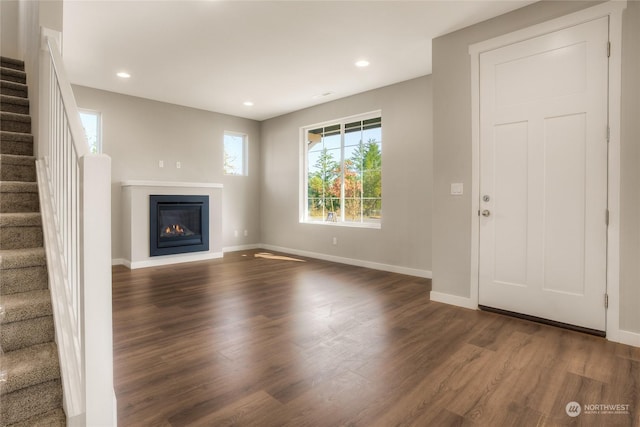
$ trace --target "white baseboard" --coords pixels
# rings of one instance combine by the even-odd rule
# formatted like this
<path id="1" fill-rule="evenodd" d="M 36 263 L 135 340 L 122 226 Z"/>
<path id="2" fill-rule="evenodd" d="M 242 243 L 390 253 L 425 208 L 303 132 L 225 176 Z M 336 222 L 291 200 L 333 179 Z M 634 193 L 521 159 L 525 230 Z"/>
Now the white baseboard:
<path id="1" fill-rule="evenodd" d="M 633 332 L 624 330 L 619 330 L 612 336 L 607 335 L 607 339 L 624 344 L 636 347 L 640 347 L 640 333 Z"/>
<path id="2" fill-rule="evenodd" d="M 186 254 L 165 256 L 155 257 L 151 259 L 140 261 L 132 261 L 124 259 L 118 259 L 112 260 L 112 263 L 118 261 L 119 265 L 124 265 L 130 269 L 134 269 L 150 267 L 167 265 L 198 261 L 202 261 L 221 258 L 223 257 L 223 252 L 212 252 L 214 253 L 196 254 Z"/>
<path id="3" fill-rule="evenodd" d="M 128 267 L 129 269 L 130 267 L 130 262 L 127 260 L 123 258 L 115 258 L 113 259 L 112 260 L 112 266 L 119 265 L 123 265 Z"/>
<path id="4" fill-rule="evenodd" d="M 257 246 L 257 247 L 273 251 L 323 260 L 333 262 L 357 266 L 384 271 L 424 278 L 432 278 L 432 271 L 411 268 L 355 259 L 307 251 L 288 248 L 265 244 L 263 244 Z"/>
<path id="5" fill-rule="evenodd" d="M 430 297 L 431 301 L 439 302 L 464 308 L 476 310 L 478 309 L 477 305 L 473 304 L 470 298 L 458 296 L 450 294 L 443 293 L 435 291 L 430 291 Z"/>
<path id="6" fill-rule="evenodd" d="M 263 245 L 259 244 L 248 244 L 246 245 L 240 245 L 224 247 L 222 249 L 223 253 L 240 251 L 247 250 L 258 249 L 263 247 Z"/>

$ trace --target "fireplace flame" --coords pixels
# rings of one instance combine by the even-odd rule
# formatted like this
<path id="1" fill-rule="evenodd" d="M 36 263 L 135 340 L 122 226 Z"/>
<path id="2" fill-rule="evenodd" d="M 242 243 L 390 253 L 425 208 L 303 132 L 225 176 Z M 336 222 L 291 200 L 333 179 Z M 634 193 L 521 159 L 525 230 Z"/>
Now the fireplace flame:
<path id="1" fill-rule="evenodd" d="M 189 231 L 183 226 L 179 224 L 172 224 L 167 226 L 163 229 L 162 236 L 165 237 L 172 237 L 179 236 L 192 235 L 193 233 Z"/>

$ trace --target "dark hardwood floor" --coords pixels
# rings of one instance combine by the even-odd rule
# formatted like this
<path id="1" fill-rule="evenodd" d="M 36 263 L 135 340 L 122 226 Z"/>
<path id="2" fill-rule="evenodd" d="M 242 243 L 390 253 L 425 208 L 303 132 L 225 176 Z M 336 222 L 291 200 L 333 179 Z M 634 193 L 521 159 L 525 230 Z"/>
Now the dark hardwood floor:
<path id="1" fill-rule="evenodd" d="M 467 425 L 490 426 L 640 426 L 640 349 L 612 343 L 605 339 L 491 313 L 463 309 L 429 301 L 430 280 L 309 259 L 304 262 L 255 258 L 253 251 L 226 254 L 225 259 L 135 270 L 113 267 L 113 303 L 115 380 L 120 426 L 434 426 Z M 565 409 L 572 400 L 581 404 L 582 414 L 569 418 Z M 586 405 L 619 405 L 620 414 L 604 414 L 605 410 Z"/>

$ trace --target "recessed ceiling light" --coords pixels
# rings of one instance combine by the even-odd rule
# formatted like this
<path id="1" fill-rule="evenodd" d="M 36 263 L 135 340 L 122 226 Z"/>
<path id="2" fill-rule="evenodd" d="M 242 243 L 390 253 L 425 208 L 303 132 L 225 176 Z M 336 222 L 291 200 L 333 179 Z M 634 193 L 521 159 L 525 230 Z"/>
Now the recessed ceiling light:
<path id="1" fill-rule="evenodd" d="M 130 78 L 132 76 L 129 73 L 125 72 L 118 72 L 117 75 L 118 77 L 126 79 Z"/>
<path id="2" fill-rule="evenodd" d="M 244 105 L 249 107 L 254 105 L 255 104 L 251 101 L 247 101 L 243 102 L 243 104 Z"/>
<path id="3" fill-rule="evenodd" d="M 365 60 L 360 60 L 355 63 L 356 66 L 362 68 L 366 67 L 370 65 L 369 61 Z"/>

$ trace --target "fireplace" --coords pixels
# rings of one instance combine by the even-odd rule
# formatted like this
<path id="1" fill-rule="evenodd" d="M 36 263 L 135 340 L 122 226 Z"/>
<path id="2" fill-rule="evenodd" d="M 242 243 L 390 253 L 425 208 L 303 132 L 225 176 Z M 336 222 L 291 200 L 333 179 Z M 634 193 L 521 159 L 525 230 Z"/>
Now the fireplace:
<path id="1" fill-rule="evenodd" d="M 156 256 L 203 251 L 209 251 L 209 196 L 181 195 L 150 195 L 150 256 Z"/>

